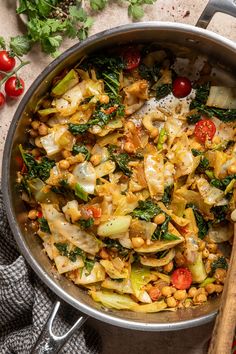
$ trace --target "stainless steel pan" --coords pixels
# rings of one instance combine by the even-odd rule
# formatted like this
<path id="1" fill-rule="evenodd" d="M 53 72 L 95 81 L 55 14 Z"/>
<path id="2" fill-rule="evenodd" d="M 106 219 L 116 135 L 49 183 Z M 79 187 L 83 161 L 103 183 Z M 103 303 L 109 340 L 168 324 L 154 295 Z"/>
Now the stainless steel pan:
<path id="1" fill-rule="evenodd" d="M 164 22 L 152 22 L 131 24 L 111 29 L 95 35 L 69 49 L 47 67 L 34 82 L 23 98 L 14 116 L 7 138 L 4 151 L 2 174 L 2 189 L 9 222 L 19 248 L 29 264 L 46 285 L 59 297 L 83 313 L 71 330 L 62 337 L 58 338 L 52 332 L 52 323 L 61 302 L 56 303 L 45 329 L 34 349 L 33 353 L 54 353 L 58 352 L 69 336 L 85 322 L 87 315 L 111 324 L 131 329 L 151 331 L 161 331 L 176 330 L 201 325 L 214 319 L 219 305 L 219 299 L 215 299 L 202 306 L 196 308 L 180 310 L 176 312 L 165 312 L 154 314 L 143 314 L 126 311 L 105 310 L 91 299 L 84 291 L 62 276 L 58 275 L 52 266 L 48 258 L 42 251 L 41 243 L 25 225 L 27 221 L 27 214 L 24 204 L 20 199 L 15 187 L 16 173 L 15 157 L 18 153 L 17 145 L 24 142 L 27 138 L 25 134 L 25 128 L 29 122 L 30 112 L 41 95 L 48 89 L 51 79 L 59 73 L 64 67 L 73 66 L 81 57 L 94 51 L 116 46 L 119 44 L 140 42 L 138 43 L 158 42 L 164 47 L 174 47 L 177 52 L 196 52 L 207 56 L 210 62 L 214 62 L 227 70 L 235 72 L 236 66 L 236 44 L 229 40 L 215 33 L 205 30 L 215 12 L 222 12 L 236 16 L 236 5 L 235 0 L 210 0 L 203 13 L 197 23 L 197 27 L 178 23 Z"/>

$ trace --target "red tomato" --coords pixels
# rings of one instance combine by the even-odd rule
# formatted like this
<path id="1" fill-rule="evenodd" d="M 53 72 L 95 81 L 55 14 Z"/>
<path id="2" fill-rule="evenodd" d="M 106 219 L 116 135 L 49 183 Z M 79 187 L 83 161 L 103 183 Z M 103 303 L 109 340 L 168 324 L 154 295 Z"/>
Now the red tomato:
<path id="1" fill-rule="evenodd" d="M 160 298 L 161 294 L 161 290 L 160 292 L 159 288 L 153 286 L 149 291 L 148 289 L 148 293 L 152 300 L 152 301 L 156 301 Z"/>
<path id="2" fill-rule="evenodd" d="M 12 76 L 6 81 L 5 86 L 5 91 L 8 96 L 14 98 L 20 96 L 24 91 L 24 81 L 21 79 L 14 76 Z"/>
<path id="3" fill-rule="evenodd" d="M 2 108 L 4 106 L 5 102 L 5 98 L 4 94 L 0 92 L 0 108 Z"/>
<path id="4" fill-rule="evenodd" d="M 134 69 L 138 67 L 141 59 L 141 55 L 138 49 L 131 47 L 129 48 L 123 52 L 123 59 L 125 63 L 125 68 L 126 70 L 130 70 Z"/>
<path id="5" fill-rule="evenodd" d="M 42 218 L 43 216 L 42 211 L 38 211 L 38 218 Z"/>
<path id="6" fill-rule="evenodd" d="M 94 218 L 100 218 L 102 213 L 101 208 L 94 206 L 91 206 L 87 207 L 87 210 L 91 211 L 93 215 Z"/>
<path id="7" fill-rule="evenodd" d="M 14 57 L 9 56 L 9 52 L 5 51 L 6 50 L 1 50 L 0 53 L 0 70 L 6 72 L 12 71 L 15 66 L 16 62 Z"/>
<path id="8" fill-rule="evenodd" d="M 105 115 L 106 114 L 110 114 L 114 112 L 116 109 L 117 111 L 117 107 L 116 106 L 112 106 L 112 107 L 107 108 L 109 109 L 104 110 Z"/>
<path id="9" fill-rule="evenodd" d="M 216 127 L 214 123 L 209 119 L 203 119 L 196 123 L 194 133 L 196 137 L 200 142 L 205 143 L 206 140 L 212 140 L 216 132 Z"/>
<path id="10" fill-rule="evenodd" d="M 190 271 L 186 268 L 178 268 L 172 273 L 171 277 L 171 281 L 174 286 L 178 289 L 180 290 L 184 290 L 189 289 L 192 283 L 192 276 Z"/>
<path id="11" fill-rule="evenodd" d="M 189 79 L 184 77 L 179 77 L 174 80 L 172 90 L 174 96 L 178 98 L 182 98 L 188 96 L 190 93 L 192 89 L 192 87 L 191 83 Z"/>

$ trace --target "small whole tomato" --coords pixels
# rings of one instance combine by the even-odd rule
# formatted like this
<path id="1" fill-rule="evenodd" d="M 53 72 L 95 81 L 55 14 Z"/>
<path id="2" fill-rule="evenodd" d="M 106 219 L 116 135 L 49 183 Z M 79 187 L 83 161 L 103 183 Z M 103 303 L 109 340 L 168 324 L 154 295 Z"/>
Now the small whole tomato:
<path id="1" fill-rule="evenodd" d="M 184 77 L 179 77 L 174 80 L 172 88 L 173 95 L 178 98 L 183 98 L 189 95 L 192 89 L 191 81 L 188 78 Z"/>
<path id="2" fill-rule="evenodd" d="M 178 268 L 172 273 L 171 278 L 171 282 L 175 287 L 176 289 L 183 290 L 189 289 L 192 283 L 192 275 L 189 269 L 185 268 Z"/>
<path id="3" fill-rule="evenodd" d="M 136 48 L 132 47 L 129 47 L 124 51 L 122 55 L 125 65 L 125 69 L 128 70 L 132 70 L 138 67 L 140 63 L 141 57 L 140 51 Z"/>
<path id="4" fill-rule="evenodd" d="M 5 97 L 4 94 L 0 92 L 0 107 L 1 109 L 4 105 L 6 100 L 5 101 Z"/>
<path id="5" fill-rule="evenodd" d="M 202 143 L 205 143 L 206 140 L 212 140 L 216 132 L 216 127 L 213 121 L 209 119 L 201 119 L 201 120 L 197 122 L 195 126 L 194 133 L 195 137 Z"/>
<path id="6" fill-rule="evenodd" d="M 8 72 L 14 69 L 16 63 L 15 58 L 9 55 L 9 54 L 10 53 L 5 50 L 1 50 L 0 53 L 0 70 L 6 72 Z"/>
<path id="7" fill-rule="evenodd" d="M 18 78 L 14 76 L 12 76 L 6 81 L 5 86 L 5 91 L 7 95 L 8 96 L 14 98 L 15 98 L 21 95 L 24 91 L 24 81 L 20 78 Z"/>

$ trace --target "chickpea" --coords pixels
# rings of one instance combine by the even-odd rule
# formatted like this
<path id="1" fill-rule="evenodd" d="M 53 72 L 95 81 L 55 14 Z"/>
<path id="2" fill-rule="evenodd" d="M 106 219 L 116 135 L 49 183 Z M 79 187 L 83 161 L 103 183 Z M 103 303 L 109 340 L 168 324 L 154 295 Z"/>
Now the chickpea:
<path id="1" fill-rule="evenodd" d="M 162 224 L 165 220 L 166 218 L 164 214 L 162 213 L 157 215 L 156 215 L 154 219 L 154 223 L 156 223 L 158 225 Z"/>
<path id="2" fill-rule="evenodd" d="M 44 136 L 48 134 L 48 127 L 43 123 L 41 123 L 38 129 L 39 135 Z"/>
<path id="3" fill-rule="evenodd" d="M 202 257 L 204 258 L 208 258 L 209 256 L 209 252 L 207 248 L 205 248 L 202 253 Z"/>
<path id="4" fill-rule="evenodd" d="M 108 258 L 109 260 L 109 255 L 106 250 L 105 248 L 102 248 L 100 252 L 101 259 L 102 258 L 107 260 Z"/>
<path id="5" fill-rule="evenodd" d="M 29 132 L 30 136 L 35 138 L 36 137 L 38 136 L 38 132 L 36 130 L 30 129 Z"/>
<path id="6" fill-rule="evenodd" d="M 71 156 L 72 155 L 70 151 L 67 150 L 63 150 L 62 152 L 62 156 L 65 158 L 67 158 Z"/>
<path id="7" fill-rule="evenodd" d="M 126 128 L 131 132 L 135 132 L 136 128 L 134 123 L 132 121 L 128 121 L 126 124 Z"/>
<path id="8" fill-rule="evenodd" d="M 29 211 L 28 214 L 28 218 L 32 220 L 33 220 L 37 219 L 38 215 L 38 211 L 34 209 L 33 209 Z"/>
<path id="9" fill-rule="evenodd" d="M 41 142 L 40 137 L 36 137 L 35 140 L 35 145 L 40 148 L 42 148 L 43 147 Z"/>
<path id="10" fill-rule="evenodd" d="M 193 300 L 194 302 L 194 304 L 200 304 L 207 301 L 207 296 L 204 294 L 199 294 L 195 296 Z"/>
<path id="11" fill-rule="evenodd" d="M 186 299 L 184 303 L 185 308 L 187 308 L 191 307 L 192 303 L 193 302 L 189 299 Z"/>
<path id="12" fill-rule="evenodd" d="M 138 248 L 142 246 L 143 246 L 143 245 L 145 242 L 142 237 L 136 237 L 132 238 L 132 244 L 134 248 Z"/>
<path id="13" fill-rule="evenodd" d="M 39 157 L 40 155 L 40 153 L 39 149 L 36 148 L 32 150 L 31 153 L 34 157 Z"/>
<path id="14" fill-rule="evenodd" d="M 199 243 L 199 251 L 203 251 L 205 249 L 206 245 L 206 244 L 202 239 Z"/>
<path id="15" fill-rule="evenodd" d="M 166 297 L 170 297 L 172 294 L 172 288 L 169 286 L 165 286 L 163 287 L 162 287 L 161 291 L 162 295 Z"/>
<path id="16" fill-rule="evenodd" d="M 216 283 L 215 287 L 215 291 L 218 293 L 222 292 L 223 290 L 223 286 L 221 285 L 217 285 Z"/>
<path id="17" fill-rule="evenodd" d="M 169 307 L 173 308 L 177 306 L 177 303 L 174 297 L 168 297 L 166 300 L 168 307 Z"/>
<path id="18" fill-rule="evenodd" d="M 210 283 L 212 284 L 208 284 L 205 286 L 205 290 L 206 290 L 208 294 L 211 294 L 215 292 L 216 291 L 215 286 L 215 284 L 214 284 Z"/>
<path id="19" fill-rule="evenodd" d="M 230 174 L 235 174 L 236 172 L 236 164 L 234 163 L 228 167 L 227 172 Z"/>
<path id="20" fill-rule="evenodd" d="M 131 153 L 135 152 L 135 148 L 133 144 L 134 143 L 128 142 L 127 141 L 124 145 L 124 150 L 129 153 Z"/>
<path id="21" fill-rule="evenodd" d="M 31 125 L 34 130 L 37 130 L 39 128 L 40 122 L 38 121 L 32 121 Z"/>
<path id="22" fill-rule="evenodd" d="M 166 265 L 163 267 L 164 272 L 167 272 L 168 273 L 172 271 L 173 267 L 174 266 L 172 261 L 170 262 Z"/>
<path id="23" fill-rule="evenodd" d="M 150 134 L 150 135 L 152 138 L 156 138 L 159 134 L 159 130 L 157 128 L 153 128 Z"/>
<path id="24" fill-rule="evenodd" d="M 95 166 L 96 166 L 101 163 L 102 158 L 101 157 L 100 155 L 96 154 L 94 154 L 90 159 L 91 163 Z"/>
<path id="25" fill-rule="evenodd" d="M 217 278 L 215 279 L 222 283 L 224 283 L 226 276 L 227 273 L 225 269 L 219 268 L 217 268 L 214 274 L 214 278 Z"/>
<path id="26" fill-rule="evenodd" d="M 212 140 L 213 143 L 216 144 L 220 144 L 221 142 L 221 141 L 220 137 L 216 135 Z"/>
<path id="27" fill-rule="evenodd" d="M 210 253 L 216 253 L 217 251 L 217 244 L 213 243 L 211 243 L 207 245 L 207 249 L 208 249 Z"/>
<path id="28" fill-rule="evenodd" d="M 61 160 L 59 163 L 59 167 L 62 169 L 68 169 L 70 167 L 70 163 L 66 160 Z"/>
<path id="29" fill-rule="evenodd" d="M 101 104 L 108 104 L 109 102 L 109 96 L 104 94 L 102 94 L 101 96 L 100 94 L 99 100 Z"/>
<path id="30" fill-rule="evenodd" d="M 201 150 L 202 149 L 202 145 L 199 143 L 194 141 L 191 145 L 192 148 L 194 149 Z"/>
<path id="31" fill-rule="evenodd" d="M 188 296 L 190 297 L 194 297 L 195 296 L 197 292 L 197 288 L 195 287 L 191 287 L 188 292 Z"/>
<path id="32" fill-rule="evenodd" d="M 185 299 L 186 297 L 186 290 L 178 290 L 173 294 L 175 295 L 173 295 L 175 299 L 181 301 Z"/>

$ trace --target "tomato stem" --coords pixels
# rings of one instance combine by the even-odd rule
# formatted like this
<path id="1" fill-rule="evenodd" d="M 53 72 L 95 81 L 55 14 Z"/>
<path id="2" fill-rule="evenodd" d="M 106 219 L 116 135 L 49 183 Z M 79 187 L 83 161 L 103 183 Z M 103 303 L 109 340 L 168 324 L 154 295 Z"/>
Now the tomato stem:
<path id="1" fill-rule="evenodd" d="M 18 72 L 22 67 L 29 64 L 31 62 L 27 61 L 21 61 L 21 62 L 15 69 L 10 72 L 6 73 L 4 72 L 5 77 L 0 81 L 0 87 L 12 76 Z"/>

